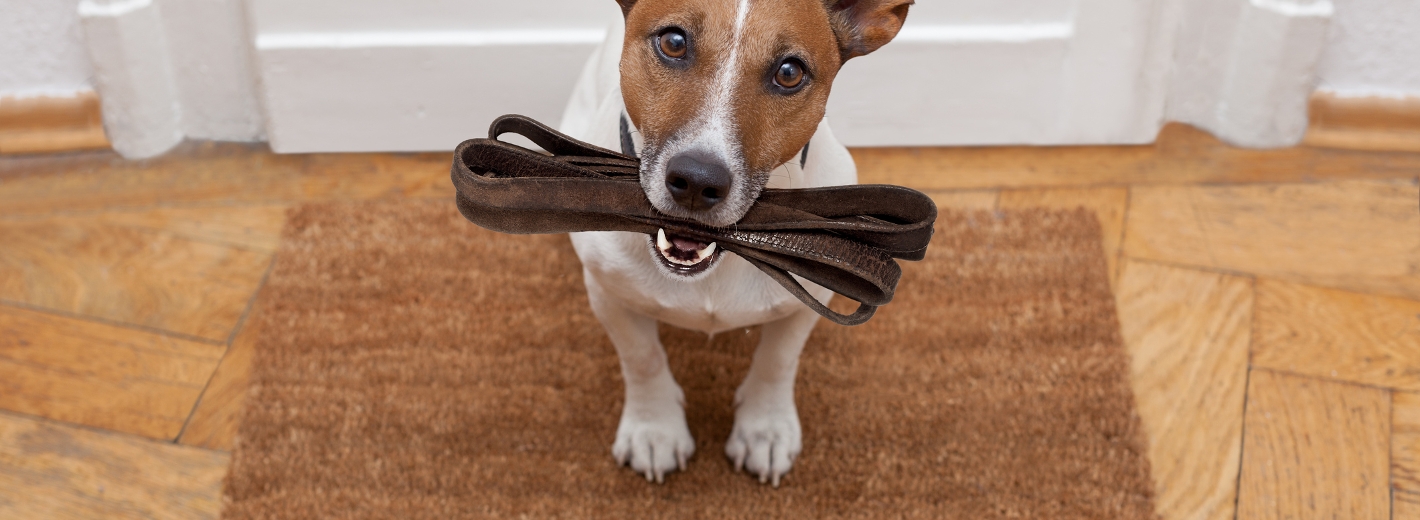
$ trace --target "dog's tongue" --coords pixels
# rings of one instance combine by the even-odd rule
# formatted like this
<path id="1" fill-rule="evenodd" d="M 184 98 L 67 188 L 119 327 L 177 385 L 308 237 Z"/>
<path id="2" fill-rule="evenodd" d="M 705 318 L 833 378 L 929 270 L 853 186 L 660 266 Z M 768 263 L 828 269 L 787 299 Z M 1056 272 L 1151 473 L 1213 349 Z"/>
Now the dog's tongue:
<path id="1" fill-rule="evenodd" d="M 696 251 L 704 248 L 708 246 L 708 243 L 694 240 L 677 236 L 668 237 L 674 247 L 683 251 Z"/>

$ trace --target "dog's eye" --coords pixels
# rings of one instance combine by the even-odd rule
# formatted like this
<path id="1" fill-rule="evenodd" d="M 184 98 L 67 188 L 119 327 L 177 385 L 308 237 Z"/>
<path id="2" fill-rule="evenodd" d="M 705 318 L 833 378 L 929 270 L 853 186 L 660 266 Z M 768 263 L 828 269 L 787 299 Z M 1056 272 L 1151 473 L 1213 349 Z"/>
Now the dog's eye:
<path id="1" fill-rule="evenodd" d="M 798 59 L 790 58 L 780 62 L 777 68 L 774 79 L 775 83 L 780 87 L 789 90 L 797 89 L 803 82 L 804 78 L 804 71 L 803 64 Z"/>
<path id="2" fill-rule="evenodd" d="M 687 38 L 683 31 L 677 28 L 670 28 L 659 34 L 657 38 L 659 51 L 666 57 L 672 59 L 680 59 L 686 56 L 688 45 Z"/>

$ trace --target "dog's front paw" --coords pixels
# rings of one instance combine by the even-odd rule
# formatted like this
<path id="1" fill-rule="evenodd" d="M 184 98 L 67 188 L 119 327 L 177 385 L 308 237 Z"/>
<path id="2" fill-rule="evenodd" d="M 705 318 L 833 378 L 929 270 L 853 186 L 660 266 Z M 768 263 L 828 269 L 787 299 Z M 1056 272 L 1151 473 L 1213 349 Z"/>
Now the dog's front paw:
<path id="1" fill-rule="evenodd" d="M 747 469 L 758 477 L 761 483 L 771 482 L 777 488 L 781 478 L 788 472 L 801 450 L 801 430 L 796 408 L 791 398 L 759 398 L 751 397 L 743 400 L 737 408 L 734 426 L 726 446 L 726 454 L 733 461 L 736 471 Z"/>
<path id="2" fill-rule="evenodd" d="M 644 475 L 648 481 L 663 482 L 666 474 L 678 469 L 684 472 L 687 461 L 695 452 L 695 444 L 688 428 L 683 409 L 677 402 L 655 406 L 629 406 L 623 412 L 612 449 L 614 457 L 620 465 L 630 465 L 632 469 Z"/>

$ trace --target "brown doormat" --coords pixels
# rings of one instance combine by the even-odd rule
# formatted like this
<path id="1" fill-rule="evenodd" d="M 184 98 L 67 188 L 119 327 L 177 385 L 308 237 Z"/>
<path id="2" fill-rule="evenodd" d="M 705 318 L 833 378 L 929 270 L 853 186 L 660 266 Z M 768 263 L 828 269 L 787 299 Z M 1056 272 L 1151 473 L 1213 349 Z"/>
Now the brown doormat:
<path id="1" fill-rule="evenodd" d="M 610 453 L 623 392 L 615 352 L 586 303 L 579 263 L 566 236 L 506 236 L 483 231 L 463 220 L 450 200 L 308 206 L 294 212 L 253 321 L 261 330 L 250 390 L 226 488 L 225 518 L 843 518 L 1153 518 L 1143 429 L 1136 416 L 1096 221 L 1086 212 L 944 213 L 926 261 L 907 264 L 897 298 L 866 325 L 848 328 L 821 321 L 803 354 L 797 396 L 803 427 L 803 453 L 778 490 L 734 472 L 722 449 L 732 425 L 732 392 L 747 370 L 758 331 L 737 331 L 713 337 L 662 327 L 673 371 L 686 392 L 689 425 L 698 445 L 688 469 L 658 486 L 615 464 Z"/>

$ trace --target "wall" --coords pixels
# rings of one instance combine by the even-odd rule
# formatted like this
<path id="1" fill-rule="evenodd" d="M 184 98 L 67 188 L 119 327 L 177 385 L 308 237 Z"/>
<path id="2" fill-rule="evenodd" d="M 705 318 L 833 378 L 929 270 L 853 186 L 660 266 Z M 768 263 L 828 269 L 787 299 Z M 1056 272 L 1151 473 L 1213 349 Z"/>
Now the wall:
<path id="1" fill-rule="evenodd" d="M 1325 46 L 1328 25 L 1336 9 L 1331 0 L 1179 0 L 1176 13 L 1178 30 L 1174 46 L 1165 119 L 1188 123 L 1208 130 L 1231 144 L 1255 147 L 1291 146 L 1301 139 L 1307 127 L 1307 100 L 1316 83 L 1316 67 Z"/>
<path id="2" fill-rule="evenodd" d="M 67 96 L 90 88 L 90 65 L 86 55 L 74 2 L 63 0 L 0 0 L 0 49 L 0 97 L 43 95 Z"/>
<path id="3" fill-rule="evenodd" d="M 262 111 L 258 100 L 256 76 L 252 64 L 244 0 L 158 0 L 165 34 L 176 73 L 175 78 L 181 97 L 183 128 L 186 137 L 196 139 L 247 141 L 264 139 Z"/>
<path id="4" fill-rule="evenodd" d="M 257 100 L 257 76 L 251 67 L 250 42 L 243 0 L 78 0 L 77 8 L 94 74 L 94 83 L 102 96 L 105 127 L 115 150 L 128 157 L 144 157 L 160 154 L 185 138 L 241 141 L 262 139 L 263 112 Z"/>
<path id="5" fill-rule="evenodd" d="M 1319 67 L 1320 89 L 1350 96 L 1420 97 L 1420 0 L 1332 0 L 1336 7 L 1328 37 L 1328 44 Z"/>

